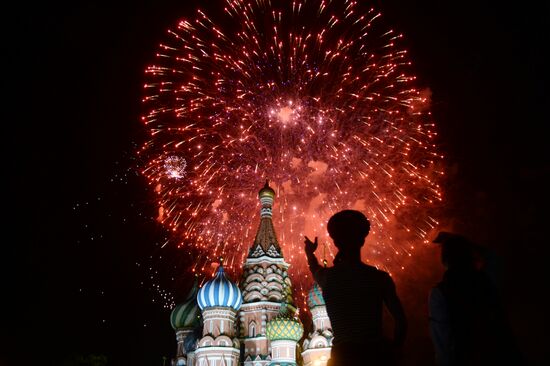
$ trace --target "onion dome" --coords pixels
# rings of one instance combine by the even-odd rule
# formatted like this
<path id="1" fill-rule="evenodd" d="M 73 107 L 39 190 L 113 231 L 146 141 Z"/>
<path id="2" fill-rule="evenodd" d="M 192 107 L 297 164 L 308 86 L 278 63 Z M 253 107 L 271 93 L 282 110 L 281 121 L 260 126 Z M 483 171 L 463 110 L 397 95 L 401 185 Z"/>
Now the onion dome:
<path id="1" fill-rule="evenodd" d="M 263 188 L 259 191 L 258 195 L 261 201 L 262 198 L 271 198 L 271 203 L 275 197 L 275 192 L 269 185 L 268 181 L 267 180 Z"/>
<path id="2" fill-rule="evenodd" d="M 241 292 L 237 285 L 230 281 L 226 276 L 222 265 L 221 263 L 217 270 L 215 277 L 211 280 L 205 283 L 205 285 L 199 290 L 197 298 L 198 304 L 201 310 L 210 307 L 229 307 L 236 311 L 239 310 L 242 303 L 242 297 Z"/>
<path id="3" fill-rule="evenodd" d="M 264 186 L 259 192 L 258 195 L 261 205 L 261 218 L 272 218 L 272 208 L 275 196 L 275 192 L 269 185 L 267 180 Z"/>
<path id="4" fill-rule="evenodd" d="M 325 306 L 325 302 L 323 296 L 321 287 L 315 282 L 313 286 L 309 291 L 308 293 L 307 300 L 308 306 L 310 309 L 317 306 Z"/>
<path id="5" fill-rule="evenodd" d="M 266 333 L 267 337 L 270 341 L 283 340 L 289 340 L 297 342 L 301 339 L 304 331 L 303 325 L 295 315 L 295 311 L 289 311 L 289 309 L 294 309 L 293 306 L 282 304 L 280 313 L 268 322 L 266 328 Z"/>
<path id="6" fill-rule="evenodd" d="M 195 278 L 193 286 L 189 293 L 184 301 L 176 306 L 172 311 L 170 316 L 170 320 L 172 327 L 176 330 L 182 328 L 193 328 L 199 323 L 200 311 L 197 304 L 196 298 L 198 290 L 197 280 Z"/>

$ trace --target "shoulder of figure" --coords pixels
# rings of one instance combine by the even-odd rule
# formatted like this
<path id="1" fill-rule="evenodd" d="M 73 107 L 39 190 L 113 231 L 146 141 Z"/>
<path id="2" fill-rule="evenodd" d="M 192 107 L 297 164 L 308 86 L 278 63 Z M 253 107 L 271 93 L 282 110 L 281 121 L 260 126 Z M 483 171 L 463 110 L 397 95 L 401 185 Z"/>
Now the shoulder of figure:
<path id="1" fill-rule="evenodd" d="M 370 275 L 376 277 L 380 281 L 389 285 L 393 284 L 394 283 L 393 279 L 389 273 L 388 272 L 370 265 L 366 264 L 364 266 L 365 271 Z"/>
<path id="2" fill-rule="evenodd" d="M 361 262 L 361 268 L 364 270 L 374 272 L 380 272 L 380 270 L 373 266 L 363 262 Z"/>
<path id="3" fill-rule="evenodd" d="M 391 276 L 388 272 L 378 268 L 371 266 L 369 266 L 371 270 L 377 274 L 378 275 L 387 280 L 389 280 L 393 281 Z"/>

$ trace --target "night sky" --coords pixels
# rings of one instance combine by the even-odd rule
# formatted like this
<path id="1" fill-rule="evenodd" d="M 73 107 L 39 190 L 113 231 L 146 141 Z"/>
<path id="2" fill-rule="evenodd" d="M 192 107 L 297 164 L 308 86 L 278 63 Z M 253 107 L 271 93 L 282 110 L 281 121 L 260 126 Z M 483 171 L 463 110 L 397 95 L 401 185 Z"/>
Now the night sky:
<path id="1" fill-rule="evenodd" d="M 133 173 L 134 149 L 146 138 L 139 119 L 145 66 L 149 64 L 165 34 L 182 17 L 190 18 L 195 1 L 159 1 L 92 2 L 23 4 L 4 13 L 4 93 L 3 176 L 7 178 L 4 237 L 2 253 L 4 320 L 1 328 L 0 365 L 71 365 L 70 360 L 81 355 L 106 355 L 109 365 L 161 365 L 176 352 L 175 337 L 169 323 L 169 311 L 162 306 L 161 295 L 150 286 L 147 256 L 156 255 L 165 233 L 152 219 L 155 209 L 145 180 Z M 538 365 L 549 353 L 547 282 L 543 281 L 549 256 L 548 223 L 549 153 L 544 125 L 548 123 L 548 56 L 550 12 L 546 3 L 536 1 L 507 5 L 502 2 L 386 1 L 375 2 L 390 26 L 403 33 L 420 86 L 432 90 L 432 109 L 440 134 L 439 143 L 446 158 L 448 177 L 445 192 L 446 225 L 493 249 L 500 259 L 499 283 L 512 328 L 526 357 Z M 426 314 L 409 314 L 415 325 L 407 347 L 410 353 L 406 364 L 432 364 L 430 339 L 426 338 Z M 181 283 L 182 292 L 175 294 L 177 300 L 185 295 L 185 267 L 174 281 Z M 152 264 L 161 268 L 166 262 Z"/>

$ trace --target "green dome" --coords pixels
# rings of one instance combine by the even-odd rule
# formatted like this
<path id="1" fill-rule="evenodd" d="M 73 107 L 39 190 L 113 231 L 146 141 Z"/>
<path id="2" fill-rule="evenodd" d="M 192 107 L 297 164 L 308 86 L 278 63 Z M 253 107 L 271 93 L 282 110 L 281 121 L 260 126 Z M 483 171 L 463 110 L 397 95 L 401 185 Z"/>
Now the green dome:
<path id="1" fill-rule="evenodd" d="M 290 340 L 298 342 L 302 337 L 304 329 L 299 319 L 287 310 L 283 308 L 287 308 L 283 303 L 282 307 L 283 310 L 275 317 L 267 323 L 266 332 L 267 337 L 270 341 L 281 340 Z"/>
<path id="2" fill-rule="evenodd" d="M 198 324 L 200 315 L 200 310 L 198 306 L 196 298 L 198 290 L 197 280 L 195 279 L 193 286 L 186 299 L 181 303 L 176 306 L 172 311 L 170 317 L 170 321 L 173 328 L 175 330 L 183 328 L 194 328 Z"/>

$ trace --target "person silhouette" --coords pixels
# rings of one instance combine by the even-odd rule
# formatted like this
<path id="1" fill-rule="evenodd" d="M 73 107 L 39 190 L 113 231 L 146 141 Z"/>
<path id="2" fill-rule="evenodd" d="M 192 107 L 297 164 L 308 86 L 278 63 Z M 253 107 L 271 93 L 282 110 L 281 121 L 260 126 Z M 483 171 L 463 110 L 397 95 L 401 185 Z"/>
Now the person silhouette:
<path id="1" fill-rule="evenodd" d="M 504 311 L 498 296 L 493 274 L 487 270 L 491 260 L 487 255 L 488 251 L 461 235 L 442 231 L 433 241 L 441 247 L 441 261 L 446 270 L 441 281 L 429 292 L 429 317 L 430 333 L 435 352 L 435 361 L 438 366 L 479 365 L 504 364 L 511 365 L 521 365 L 525 364 L 516 346 L 504 315 Z"/>
<path id="2" fill-rule="evenodd" d="M 338 250 L 332 267 L 325 267 L 320 265 L 314 253 L 318 246 L 318 237 L 312 241 L 306 236 L 304 241 L 308 264 L 314 279 L 321 287 L 334 334 L 329 366 L 367 365 L 393 365 L 406 337 L 407 323 L 405 313 L 396 292 L 395 284 L 388 273 L 362 262 L 361 257 L 361 249 L 370 230 L 370 222 L 361 212 L 354 210 L 343 210 L 333 215 L 329 220 L 327 226 L 328 233 Z M 383 335 L 383 308 L 384 304 L 394 319 L 394 333 L 393 340 L 385 339 Z"/>

